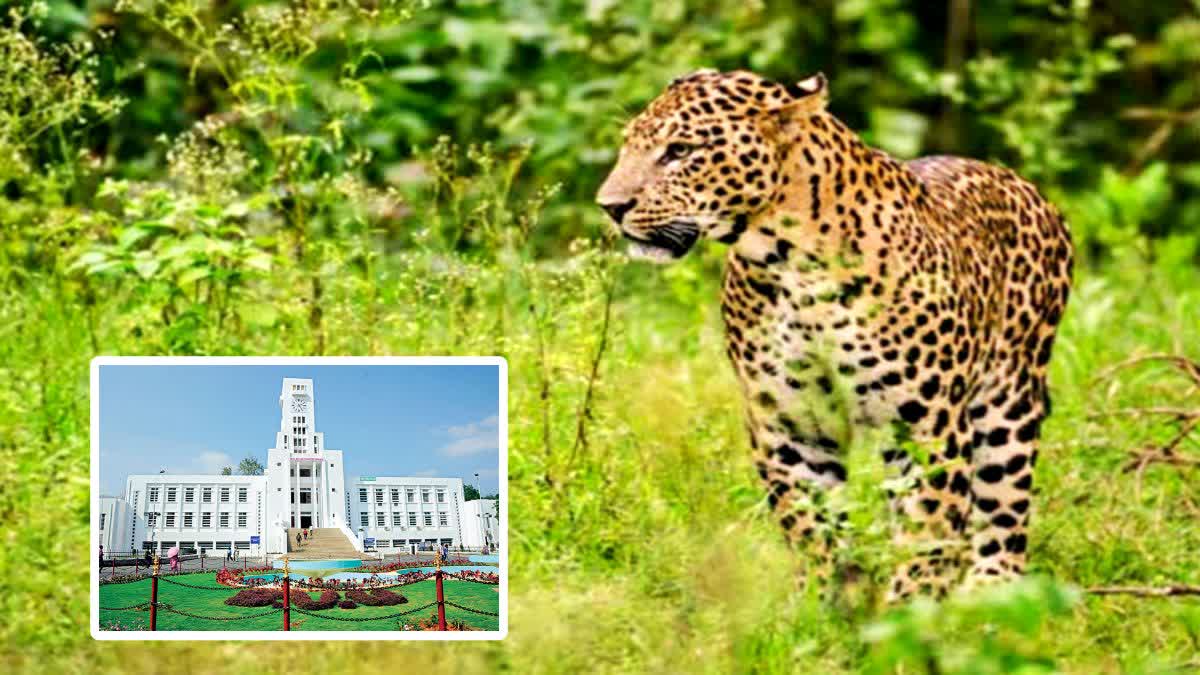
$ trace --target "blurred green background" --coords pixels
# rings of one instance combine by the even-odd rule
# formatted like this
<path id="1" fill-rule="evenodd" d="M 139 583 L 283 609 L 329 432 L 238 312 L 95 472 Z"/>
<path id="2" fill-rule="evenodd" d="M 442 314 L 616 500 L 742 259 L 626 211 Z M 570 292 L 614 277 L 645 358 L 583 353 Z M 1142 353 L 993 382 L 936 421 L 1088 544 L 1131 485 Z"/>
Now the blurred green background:
<path id="1" fill-rule="evenodd" d="M 1199 583 L 1200 530 L 1194 470 L 1174 465 L 1124 472 L 1130 451 L 1173 437 L 1170 421 L 1117 412 L 1135 405 L 1194 406 L 1197 388 L 1166 365 L 1106 371 L 1129 356 L 1154 352 L 1195 354 L 1200 320 L 1200 1 L 1073 0 L 765 2 L 292 0 L 40 0 L 0 3 L 0 523 L 2 665 L 14 672 L 241 671 L 426 668 L 528 672 L 1161 672 L 1200 668 L 1200 611 L 1195 602 L 1083 597 L 1080 585 Z M 1080 254 L 1076 288 L 1051 369 L 1056 414 L 1047 422 L 1032 537 L 1033 581 L 995 595 L 882 611 L 867 599 L 834 607 L 795 587 L 794 560 L 770 524 L 748 458 L 737 389 L 723 358 L 717 299 L 722 246 L 704 245 L 677 265 L 661 269 L 627 261 L 591 198 L 618 148 L 620 128 L 672 78 L 700 67 L 745 68 L 786 81 L 823 71 L 831 80 L 831 110 L 872 143 L 901 158 L 948 152 L 1002 163 L 1030 178 L 1066 213 Z M 88 490 L 88 359 L 97 354 L 501 354 L 510 360 L 510 638 L 498 645 L 142 645 L 89 642 L 87 632 Z M 855 557 L 873 583 L 891 567 L 875 456 L 863 455 L 854 498 Z M 1196 452 L 1194 434 L 1180 441 L 1179 452 Z"/>

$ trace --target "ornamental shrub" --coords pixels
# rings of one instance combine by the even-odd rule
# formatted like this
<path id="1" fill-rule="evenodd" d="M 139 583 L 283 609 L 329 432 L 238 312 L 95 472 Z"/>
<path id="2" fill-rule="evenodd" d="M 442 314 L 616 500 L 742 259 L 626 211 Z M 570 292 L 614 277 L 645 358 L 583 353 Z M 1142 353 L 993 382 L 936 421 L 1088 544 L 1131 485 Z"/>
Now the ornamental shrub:
<path id="1" fill-rule="evenodd" d="M 316 600 L 312 599 L 308 592 L 302 591 L 293 591 L 291 597 L 291 603 L 301 609 L 311 611 L 328 609 L 334 607 L 338 602 L 340 598 L 339 594 L 335 591 L 331 589 L 323 590 Z"/>
<path id="2" fill-rule="evenodd" d="M 360 589 L 355 589 L 347 592 L 347 597 L 352 600 L 360 604 L 368 606 L 390 606 L 407 603 L 408 599 L 404 595 L 392 592 L 386 589 L 374 589 L 368 592 Z"/>
<path id="3" fill-rule="evenodd" d="M 345 599 L 338 603 L 338 606 L 343 609 L 353 609 L 357 607 L 357 603 L 349 599 Z"/>
<path id="4" fill-rule="evenodd" d="M 254 588 L 241 590 L 235 595 L 225 600 L 225 604 L 233 606 L 246 607 L 256 607 L 275 606 L 282 607 L 282 591 L 275 589 Z"/>

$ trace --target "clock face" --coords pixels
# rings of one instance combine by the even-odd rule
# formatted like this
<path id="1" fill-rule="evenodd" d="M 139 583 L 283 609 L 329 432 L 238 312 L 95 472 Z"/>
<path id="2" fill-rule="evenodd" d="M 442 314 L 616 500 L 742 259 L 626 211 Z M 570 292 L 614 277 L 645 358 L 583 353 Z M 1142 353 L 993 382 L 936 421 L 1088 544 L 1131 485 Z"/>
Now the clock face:
<path id="1" fill-rule="evenodd" d="M 306 412 L 308 407 L 307 402 L 303 400 L 299 399 L 292 399 L 292 412 Z"/>

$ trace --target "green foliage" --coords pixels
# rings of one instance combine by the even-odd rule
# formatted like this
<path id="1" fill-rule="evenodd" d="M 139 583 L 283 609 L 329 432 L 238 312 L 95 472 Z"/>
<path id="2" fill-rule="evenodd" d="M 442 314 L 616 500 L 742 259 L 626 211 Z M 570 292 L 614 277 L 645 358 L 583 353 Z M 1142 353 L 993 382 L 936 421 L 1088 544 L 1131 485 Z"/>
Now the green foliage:
<path id="1" fill-rule="evenodd" d="M 1195 343 L 1199 308 L 1200 110 L 1200 9 L 1194 4 L 1060 1 L 795 3 L 573 0 L 473 2 L 52 0 L 9 3 L 0 26 L 0 332 L 0 476 L 0 513 L 7 524 L 0 573 L 12 586 L 0 601 L 5 671 L 148 670 L 190 659 L 261 673 L 295 667 L 295 654 L 260 645 L 219 652 L 187 644 L 125 645 L 87 642 L 88 359 L 97 354 L 501 354 L 510 361 L 509 487 L 512 633 L 504 644 L 374 650 L 339 642 L 300 652 L 314 668 L 410 665 L 473 671 L 1106 672 L 1194 668 L 1199 620 L 1190 605 L 1076 597 L 1071 584 L 1197 582 L 1194 486 L 1181 468 L 1161 465 L 1125 474 L 1126 450 L 1170 435 L 1149 420 L 1096 414 L 1141 404 L 1194 405 L 1194 395 L 1151 368 L 1123 378 L 1097 379 L 1103 367 L 1142 351 L 1186 351 Z M 846 508 L 844 567 L 862 569 L 861 592 L 828 604 L 796 582 L 796 557 L 779 541 L 748 458 L 737 387 L 724 362 L 717 294 L 722 249 L 709 244 L 669 269 L 627 263 L 591 198 L 614 155 L 622 124 L 673 77 L 702 66 L 752 69 L 786 81 L 823 69 L 831 79 L 833 110 L 872 142 L 902 157 L 942 151 L 1002 162 L 1037 180 L 1071 221 L 1082 263 L 1051 367 L 1055 412 L 1046 425 L 1031 542 L 1037 580 L 991 593 L 881 611 L 874 602 L 894 560 L 881 488 L 890 486 L 868 439 L 847 423 L 856 471 L 833 505 Z"/>

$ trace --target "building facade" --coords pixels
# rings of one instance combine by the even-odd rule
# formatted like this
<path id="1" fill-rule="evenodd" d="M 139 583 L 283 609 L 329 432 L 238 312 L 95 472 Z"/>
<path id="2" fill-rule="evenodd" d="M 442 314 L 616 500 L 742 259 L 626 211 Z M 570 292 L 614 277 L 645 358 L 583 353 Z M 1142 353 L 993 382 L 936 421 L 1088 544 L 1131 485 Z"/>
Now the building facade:
<path id="1" fill-rule="evenodd" d="M 461 508 L 464 501 L 462 479 L 442 478 L 362 476 L 358 480 L 352 493 L 347 496 L 347 511 L 353 514 L 351 522 L 354 530 L 365 540 L 373 539 L 376 550 L 398 549 L 409 550 L 414 544 L 419 549 L 428 549 L 441 544 L 457 548 L 463 540 Z"/>
<path id="2" fill-rule="evenodd" d="M 499 524 L 498 501 L 491 499 L 477 499 L 465 502 L 461 520 L 463 533 L 462 545 L 468 548 L 492 548 L 499 544 L 498 532 Z"/>
<path id="3" fill-rule="evenodd" d="M 361 476 L 346 487 L 342 451 L 327 449 L 323 433 L 317 431 L 315 391 L 312 379 L 285 378 L 279 395 L 280 421 L 273 448 L 268 449 L 263 476 L 140 474 L 128 476 L 123 498 L 101 497 L 100 543 L 107 551 L 150 550 L 163 552 L 174 546 L 220 554 L 234 549 L 253 556 L 287 552 L 288 528 L 339 528 L 360 552 L 371 538 L 377 550 L 419 548 L 443 543 L 454 548 L 463 545 L 463 483 L 459 478 L 398 477 Z"/>

